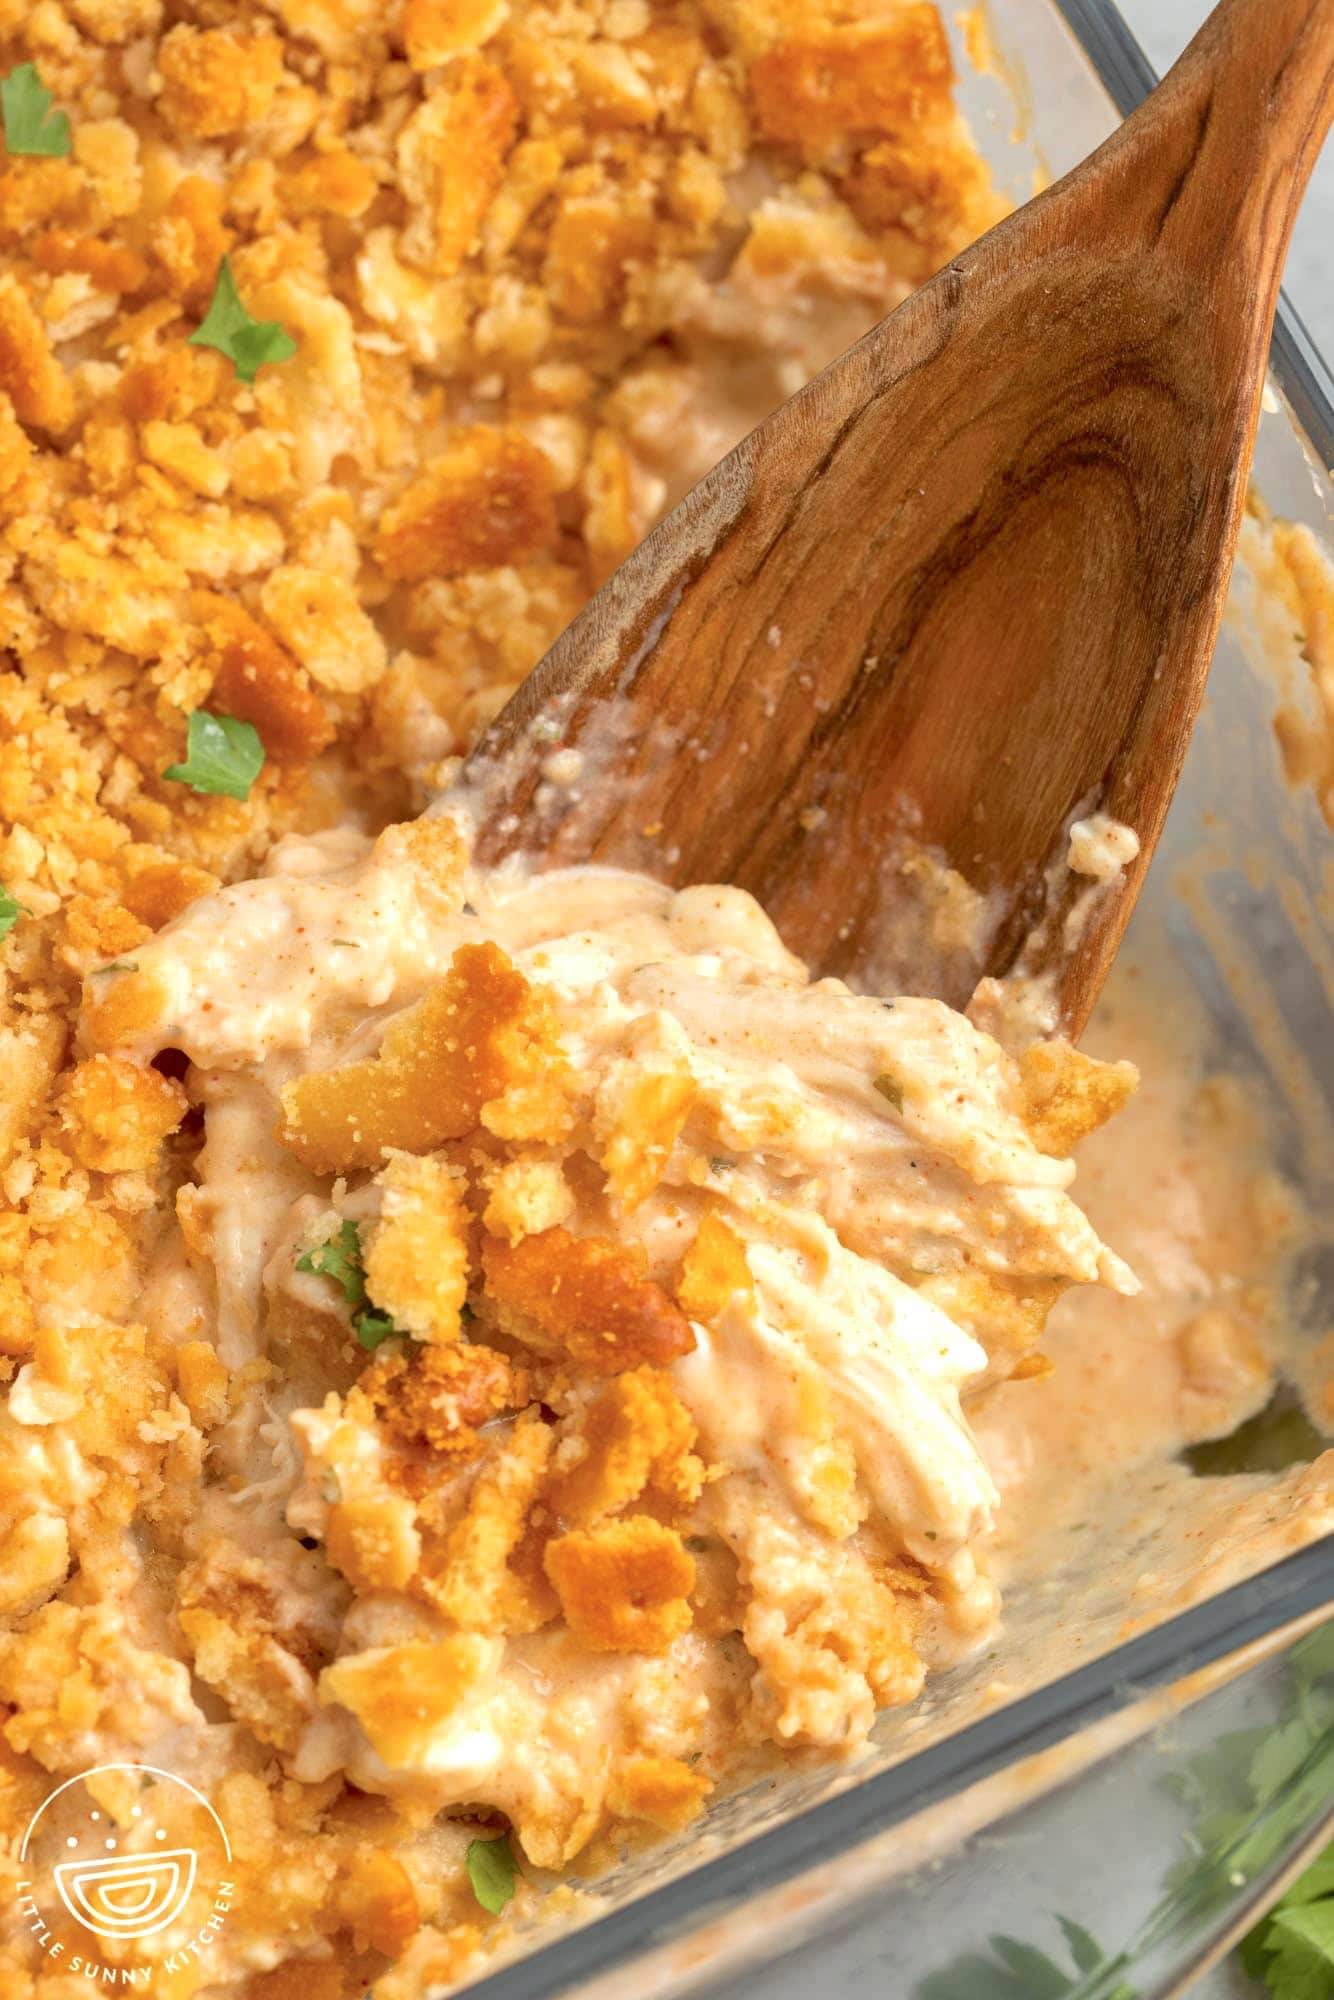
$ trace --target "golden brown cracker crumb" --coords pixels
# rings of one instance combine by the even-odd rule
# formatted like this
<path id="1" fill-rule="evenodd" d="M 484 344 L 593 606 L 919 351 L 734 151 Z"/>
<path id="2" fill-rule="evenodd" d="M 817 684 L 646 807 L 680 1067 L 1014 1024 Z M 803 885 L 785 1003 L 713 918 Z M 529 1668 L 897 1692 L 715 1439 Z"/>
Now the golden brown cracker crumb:
<path id="1" fill-rule="evenodd" d="M 849 134 L 891 132 L 920 117 L 931 99 L 947 104 L 953 69 L 944 27 L 934 4 L 901 4 L 882 22 L 831 27 L 811 36 L 786 40 L 758 58 L 750 74 L 758 125 L 765 135 L 801 147 L 809 157 L 819 158 L 832 143 L 846 142 Z"/>
<path id="2" fill-rule="evenodd" d="M 543 999 L 497 945 L 460 945 L 447 976 L 421 1002 L 391 1022 L 377 1057 L 336 1070 L 304 1076 L 284 1089 L 279 1137 L 307 1166 L 324 1173 L 377 1164 L 391 1151 L 424 1152 L 465 1134 L 480 1122 L 511 1137 L 560 1137 L 566 1126 L 562 1063 Z"/>
<path id="3" fill-rule="evenodd" d="M 21 423 L 56 435 L 65 431 L 73 420 L 75 404 L 72 385 L 55 353 L 50 336 L 27 297 L 12 278 L 0 277 L 0 390 L 7 394 Z"/>
<path id="4" fill-rule="evenodd" d="M 575 1208 L 575 1197 L 559 1161 L 539 1155 L 522 1152 L 489 1166 L 483 1174 L 488 1197 L 481 1217 L 487 1231 L 512 1243 L 527 1235 L 539 1234 L 569 1220 Z"/>
<path id="5" fill-rule="evenodd" d="M 414 1576 L 420 1556 L 420 1542 L 415 1528 L 412 1504 L 401 1496 L 389 1494 L 374 1498 L 336 1502 L 331 1506 L 325 1530 L 325 1547 L 329 1558 L 355 1591 L 403 1590 Z"/>
<path id="6" fill-rule="evenodd" d="M 184 1341 L 175 1352 L 178 1389 L 195 1422 L 204 1430 L 223 1421 L 228 1409 L 228 1371 L 209 1342 L 202 1340 Z"/>
<path id="7" fill-rule="evenodd" d="M 477 1632 L 452 1634 L 435 1641 L 417 1641 L 350 1654 L 324 1669 L 318 1685 L 321 1702 L 342 1704 L 357 1718 L 376 1750 L 391 1767 L 409 1764 L 429 1748 L 432 1736 L 493 1671 L 497 1643 Z"/>
<path id="8" fill-rule="evenodd" d="M 614 1374 L 645 1361 L 659 1366 L 694 1348 L 694 1336 L 687 1320 L 659 1285 L 645 1277 L 630 1248 L 605 1238 L 576 1238 L 560 1226 L 510 1244 L 488 1237 L 482 1249 L 485 1294 L 505 1313 L 517 1314 L 594 1374 Z"/>
<path id="9" fill-rule="evenodd" d="M 1092 1058 L 1063 1041 L 1033 1043 L 1019 1056 L 1022 1084 L 1022 1115 L 1034 1144 L 1045 1153 L 1062 1155 L 1115 1114 L 1131 1096 L 1139 1080 L 1134 1065 L 1125 1061 L 1111 1064 Z"/>
<path id="10" fill-rule="evenodd" d="M 636 1515 L 588 1530 L 573 1530 L 549 1543 L 544 1564 L 572 1632 L 593 1651 L 659 1653 L 690 1628 L 692 1614 L 688 1598 L 694 1582 L 694 1564 L 676 1531 L 647 1516 Z"/>
<path id="11" fill-rule="evenodd" d="M 627 1819 L 646 1821 L 667 1831 L 678 1831 L 698 1816 L 712 1788 L 710 1780 L 678 1758 L 651 1756 L 627 1758 L 614 1775 L 608 1802 L 614 1812 Z"/>
<path id="12" fill-rule="evenodd" d="M 155 1163 L 164 1140 L 180 1123 L 188 1104 L 182 1085 L 169 1078 L 118 1057 L 100 1054 L 78 1065 L 66 1078 L 61 1095 L 61 1109 L 73 1152 L 81 1164 L 108 1173 L 146 1170 Z"/>
<path id="13" fill-rule="evenodd" d="M 753 1292 L 753 1282 L 742 1241 L 716 1212 L 710 1211 L 702 1217 L 695 1239 L 684 1257 L 676 1288 L 677 1302 L 691 1320 L 709 1321 L 717 1317 L 738 1292 L 749 1297 Z"/>
<path id="14" fill-rule="evenodd" d="M 543 1488 L 552 1449 L 552 1433 L 545 1423 L 529 1420 L 517 1425 L 493 1446 L 475 1481 L 462 1517 L 424 1548 L 418 1588 L 440 1611 L 474 1630 L 528 1632 L 555 1616 L 556 1603 L 540 1569 L 520 1563 L 530 1513 Z"/>
<path id="15" fill-rule="evenodd" d="M 443 1159 L 398 1154 L 376 1178 L 381 1191 L 380 1217 L 363 1231 L 361 1239 L 368 1292 L 380 1310 L 388 1313 L 397 1326 L 426 1342 L 449 1342 L 457 1339 L 468 1286 L 468 1231 L 470 1223 L 462 1178 Z"/>
<path id="16" fill-rule="evenodd" d="M 213 674 L 210 698 L 213 710 L 252 723 L 259 731 L 267 753 L 279 762 L 306 763 L 330 743 L 336 728 L 297 660 L 240 604 L 216 592 L 193 591 L 189 605 L 204 641 L 200 660 Z"/>
<path id="17" fill-rule="evenodd" d="M 201 30 L 182 23 L 170 29 L 158 47 L 157 64 L 162 81 L 160 107 L 167 124 L 183 137 L 204 139 L 226 137 L 262 120 L 272 104 L 283 70 L 283 44 L 274 34 L 242 34 L 221 27 Z"/>
<path id="18" fill-rule="evenodd" d="M 550 546 L 556 527 L 549 460 L 520 431 L 499 432 L 480 425 L 460 434 L 386 512 L 379 526 L 377 558 L 389 578 L 409 582 L 523 561 Z"/>
<path id="19" fill-rule="evenodd" d="M 613 1379 L 588 1407 L 579 1424 L 563 1442 L 545 1500 L 552 1512 L 571 1525 L 587 1525 L 640 1500 L 648 1489 L 667 1507 L 689 1508 L 701 1490 L 704 1469 L 693 1451 L 696 1428 L 667 1371 L 641 1366 Z"/>
<path id="20" fill-rule="evenodd" d="M 476 1429 L 503 1409 L 519 1407 L 527 1398 L 526 1374 L 496 1350 L 479 1344 L 437 1345 L 379 1356 L 362 1379 L 362 1387 L 378 1411 L 388 1434 L 443 1455 L 471 1456 L 478 1447 Z"/>
<path id="21" fill-rule="evenodd" d="M 421 1926 L 421 1914 L 416 1890 L 402 1862 L 386 1848 L 376 1847 L 354 1855 L 337 1890 L 337 1910 L 352 1933 L 354 1945 L 366 1945 L 391 1957 L 396 1956 Z M 311 2000 L 307 1991 L 300 2000 Z"/>

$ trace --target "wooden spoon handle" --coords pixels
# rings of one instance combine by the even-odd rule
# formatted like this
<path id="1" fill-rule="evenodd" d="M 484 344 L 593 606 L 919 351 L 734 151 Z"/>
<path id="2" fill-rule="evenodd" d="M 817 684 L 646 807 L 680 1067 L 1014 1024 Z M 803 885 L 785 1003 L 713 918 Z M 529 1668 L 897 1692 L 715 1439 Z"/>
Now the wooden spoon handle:
<path id="1" fill-rule="evenodd" d="M 1334 113 L 1334 0 L 1222 0 L 1157 92 L 1131 116 L 1103 151 L 1107 159 L 1123 153 L 1128 177 L 1127 224 L 1153 220 L 1156 248 L 1186 264 L 1215 274 L 1224 258 L 1239 259 L 1245 270 L 1275 279 L 1302 195 Z M 1155 213 L 1148 219 L 1134 193 L 1135 179 L 1146 166 L 1152 174 L 1145 196 Z"/>
<path id="2" fill-rule="evenodd" d="M 484 861 L 524 848 L 540 862 L 597 861 L 644 868 L 674 883 L 732 880 L 756 893 L 792 947 L 820 971 L 965 1003 L 978 975 L 1026 965 L 1047 975 L 1064 1023 L 1077 1032 L 1098 992 L 1169 805 L 1205 682 L 1241 514 L 1282 250 L 1333 99 L 1334 0 L 1227 0 L 1157 95 L 1081 168 L 984 237 L 742 442 L 617 571 L 509 703 L 465 766 Z M 1072 947 L 1072 906 L 1088 900 L 1062 863 L 1069 820 L 1096 808 L 1135 827 L 1142 853 Z M 969 924 L 920 863 L 925 852 L 986 894 Z M 548 757 L 553 733 L 583 754 L 576 782 Z"/>

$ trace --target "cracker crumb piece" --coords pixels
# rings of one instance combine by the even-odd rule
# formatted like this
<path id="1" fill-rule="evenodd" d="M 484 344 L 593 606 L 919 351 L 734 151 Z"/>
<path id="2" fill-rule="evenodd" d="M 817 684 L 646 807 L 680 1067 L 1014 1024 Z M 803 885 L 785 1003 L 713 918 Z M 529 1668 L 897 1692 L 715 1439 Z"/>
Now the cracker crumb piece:
<path id="1" fill-rule="evenodd" d="M 694 1563 L 677 1532 L 647 1515 L 635 1515 L 588 1530 L 575 1530 L 548 1543 L 544 1566 L 559 1598 L 563 1615 L 576 1638 L 595 1652 L 662 1652 L 690 1628 L 692 1617 L 689 1594 L 694 1584 Z"/>
<path id="2" fill-rule="evenodd" d="M 458 1623 L 486 1631 L 521 1632 L 535 1630 L 556 1615 L 556 1600 L 540 1569 L 530 1563 L 525 1570 L 516 1563 L 524 1548 L 530 1513 L 541 1492 L 550 1462 L 553 1434 L 545 1422 L 521 1421 L 494 1449 L 475 1480 L 463 1515 L 434 1546 L 425 1547 L 417 1589 L 435 1606 Z"/>
<path id="3" fill-rule="evenodd" d="M 945 30 L 937 7 L 925 0 L 910 0 L 882 22 L 831 27 L 809 36 L 795 36 L 757 58 L 750 79 L 758 126 L 766 136 L 798 147 L 812 160 L 854 132 L 893 133 L 922 119 L 933 102 L 948 110 L 953 71 Z"/>
<path id="4" fill-rule="evenodd" d="M 214 892 L 219 886 L 218 877 L 208 871 L 169 856 L 159 850 L 147 846 L 125 848 L 121 857 L 123 880 L 120 891 L 125 907 L 150 931 L 157 931 L 201 896 Z"/>
<path id="5" fill-rule="evenodd" d="M 477 426 L 461 433 L 383 514 L 377 540 L 377 558 L 389 578 L 408 582 L 521 562 L 547 548 L 555 538 L 556 524 L 550 461 L 521 431 Z"/>
<path id="6" fill-rule="evenodd" d="M 76 1066 L 66 1078 L 61 1095 L 61 1116 L 76 1158 L 86 1167 L 109 1173 L 147 1170 L 155 1164 L 164 1140 L 180 1123 L 189 1105 L 185 1092 L 179 1082 L 120 1057 L 100 1053 Z"/>
<path id="7" fill-rule="evenodd" d="M 546 1000 L 496 945 L 460 945 L 446 976 L 423 1000 L 391 1022 L 376 1058 L 300 1078 L 284 1087 L 278 1137 L 311 1170 L 329 1174 L 379 1164 L 390 1151 L 428 1152 L 482 1124 L 506 1137 L 560 1138 L 569 1126 L 564 1064 Z"/>
<path id="8" fill-rule="evenodd" d="M 468 1231 L 470 1223 L 463 1178 L 445 1161 L 435 1156 L 396 1155 L 376 1178 L 383 1195 L 379 1219 L 362 1230 L 362 1247 L 369 1296 L 400 1327 L 422 1342 L 450 1342 L 458 1339 L 468 1283 Z"/>
<path id="9" fill-rule="evenodd" d="M 43 1510 L 24 1513 L 13 1519 L 0 1535 L 0 1616 L 9 1619 L 24 1617 L 46 1603 L 64 1582 L 71 1566 L 72 1554 L 67 1524 L 61 1515 Z"/>
<path id="10" fill-rule="evenodd" d="M 598 1092 L 593 1126 L 603 1145 L 601 1162 L 609 1190 L 624 1215 L 636 1209 L 657 1187 L 698 1094 L 687 1051 L 664 1038 L 652 1016 L 632 1029 L 626 1055 L 612 1066 Z"/>
<path id="11" fill-rule="evenodd" d="M 661 1365 L 695 1347 L 694 1334 L 686 1317 L 657 1283 L 643 1276 L 642 1253 L 612 1240 L 595 1237 L 576 1238 L 560 1226 L 510 1244 L 488 1237 L 482 1251 L 485 1293 L 506 1315 L 513 1314 L 595 1374 L 616 1374 L 644 1362 Z"/>
<path id="12" fill-rule="evenodd" d="M 679 1831 L 698 1816 L 712 1788 L 711 1781 L 677 1758 L 657 1756 L 639 1756 L 626 1759 L 614 1770 L 607 1798 L 610 1809 L 624 1819 L 643 1821 L 667 1831 Z"/>
<path id="13" fill-rule="evenodd" d="M 48 332 L 18 281 L 9 275 L 0 277 L 0 387 L 8 396 L 21 424 L 58 434 L 66 430 L 74 419 L 74 388 L 54 352 Z"/>
<path id="14" fill-rule="evenodd" d="M 925 1277 L 918 1286 L 920 1292 L 984 1347 L 992 1364 L 982 1382 L 973 1383 L 974 1392 L 1008 1373 L 1028 1378 L 1048 1371 L 1033 1353 L 1041 1338 L 1049 1314 L 1067 1285 L 1059 1278 L 1028 1278 L 966 1270 Z"/>
<path id="15" fill-rule="evenodd" d="M 563 1442 L 556 1472 L 544 1498 L 551 1511 L 570 1525 L 586 1526 L 636 1501 L 651 1489 L 654 1498 L 674 1509 L 688 1508 L 698 1497 L 703 1484 L 703 1465 L 693 1450 L 696 1426 L 667 1371 L 643 1366 L 614 1378 L 589 1406 L 573 1438 Z"/>
<path id="16" fill-rule="evenodd" d="M 476 1428 L 504 1410 L 520 1406 L 528 1399 L 528 1375 L 496 1350 L 479 1344 L 436 1345 L 400 1352 L 382 1353 L 362 1377 L 360 1386 L 370 1398 L 388 1435 L 404 1444 L 463 1459 L 473 1456 L 478 1447 Z"/>
<path id="17" fill-rule="evenodd" d="M 222 1422 L 228 1411 L 228 1372 L 211 1343 L 205 1340 L 184 1341 L 175 1351 L 178 1390 L 194 1421 L 204 1430 Z"/>
<path id="18" fill-rule="evenodd" d="M 345 1706 L 360 1723 L 375 1752 L 392 1768 L 410 1766 L 429 1753 L 434 1737 L 495 1674 L 502 1653 L 502 1640 L 474 1632 L 459 1632 L 434 1641 L 413 1641 L 397 1646 L 373 1648 L 344 1657 L 324 1669 L 317 1684 L 321 1702 Z"/>
<path id="19" fill-rule="evenodd" d="M 1061 1041 L 1032 1043 L 1019 1057 L 1022 1093 L 1021 1115 L 1034 1145 L 1045 1154 L 1061 1156 L 1116 1114 L 1134 1092 L 1140 1078 L 1134 1064 L 1124 1061 L 1104 1063 Z"/>
<path id="20" fill-rule="evenodd" d="M 31 1301 L 20 1277 L 14 1273 L 0 1272 L 0 1355 L 14 1361 L 26 1357 L 32 1350 L 36 1334 L 36 1319 Z"/>
<path id="21" fill-rule="evenodd" d="M 416 1571 L 420 1557 L 420 1539 L 416 1530 L 412 1503 L 400 1494 L 386 1494 L 379 1497 L 335 1503 L 330 1510 L 325 1529 L 326 1555 L 355 1591 L 363 1593 L 404 1590 Z"/>
<path id="22" fill-rule="evenodd" d="M 442 916 L 456 913 L 462 902 L 470 846 L 457 819 L 448 814 L 390 825 L 377 839 L 375 851 L 376 861 L 405 862 L 416 871 L 419 883 L 435 901 Z"/>
<path id="23" fill-rule="evenodd" d="M 38 1016 L 16 1019 L 12 1025 L 0 1025 L 0 1168 L 5 1164 L 17 1146 L 38 1121 L 62 1060 L 67 1033 L 58 1019 Z"/>
<path id="24" fill-rule="evenodd" d="M 707 1322 L 717 1318 L 736 1294 L 753 1295 L 754 1285 L 742 1241 L 717 1212 L 710 1211 L 702 1218 L 693 1244 L 685 1254 L 676 1288 L 677 1302 L 691 1320 Z"/>
<path id="25" fill-rule="evenodd" d="M 503 71 L 479 56 L 470 54 L 459 58 L 406 124 L 397 146 L 400 184 L 417 213 L 401 240 L 407 260 L 442 277 L 455 273 L 472 248 L 485 212 L 499 187 L 518 123 L 518 101 Z"/>
<path id="26" fill-rule="evenodd" d="M 112 242 L 68 228 L 52 228 L 37 239 L 32 250 L 34 260 L 41 269 L 54 275 L 76 272 L 88 277 L 96 289 L 115 294 L 137 292 L 147 283 L 149 267 L 145 259 L 127 245 Z"/>
<path id="27" fill-rule="evenodd" d="M 336 1902 L 339 1915 L 352 1932 L 354 1947 L 361 1949 L 367 1946 L 388 1956 L 396 1956 L 420 1927 L 421 1915 L 416 1891 L 404 1865 L 386 1848 L 377 1847 L 355 1854 L 337 1888 Z"/>
<path id="28" fill-rule="evenodd" d="M 452 56 L 481 48 L 501 27 L 509 15 L 508 0 L 406 0 L 401 25 L 409 65 L 416 72 L 438 67 Z"/>
<path id="29" fill-rule="evenodd" d="M 484 1227 L 494 1236 L 504 1237 L 511 1244 L 528 1235 L 540 1234 L 567 1221 L 574 1211 L 575 1197 L 558 1160 L 535 1154 L 520 1153 L 499 1163 L 484 1174 L 488 1197 L 482 1218 Z"/>
<path id="30" fill-rule="evenodd" d="M 265 1625 L 254 1605 L 246 1604 L 235 1621 L 207 1605 L 184 1605 L 179 1612 L 179 1623 L 192 1655 L 196 1676 L 223 1695 L 234 1717 L 246 1725 L 259 1740 L 281 1750 L 293 1751 L 310 1716 L 312 1705 L 308 1678 Z"/>
<path id="31" fill-rule="evenodd" d="M 157 64 L 162 80 L 160 107 L 167 123 L 185 138 L 221 138 L 262 120 L 271 107 L 283 74 L 283 44 L 274 35 L 244 34 L 223 28 L 200 30 L 182 23 L 169 30 L 158 47 Z"/>
<path id="32" fill-rule="evenodd" d="M 235 600 L 202 589 L 191 593 L 190 610 L 203 641 L 201 661 L 212 673 L 211 704 L 214 710 L 251 723 L 260 733 L 266 753 L 281 763 L 306 763 L 332 741 L 335 726 L 312 688 L 307 673 L 266 628 Z"/>
<path id="33" fill-rule="evenodd" d="M 376 684 L 385 673 L 388 657 L 384 640 L 361 605 L 350 580 L 310 565 L 290 564 L 271 570 L 260 592 L 261 609 L 287 647 L 318 686 L 338 694 L 360 694 Z"/>

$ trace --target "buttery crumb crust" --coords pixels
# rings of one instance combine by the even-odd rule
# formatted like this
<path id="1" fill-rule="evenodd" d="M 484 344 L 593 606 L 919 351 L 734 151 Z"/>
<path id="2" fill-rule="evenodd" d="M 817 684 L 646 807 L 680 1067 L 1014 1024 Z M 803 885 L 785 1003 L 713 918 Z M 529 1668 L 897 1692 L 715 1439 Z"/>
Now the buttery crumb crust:
<path id="1" fill-rule="evenodd" d="M 11 1835 L 55 1782 L 118 1742 L 148 1741 L 195 1715 L 192 1684 L 215 1704 L 209 1785 L 236 1844 L 237 1914 L 227 1990 L 253 2000 L 404 2000 L 461 1975 L 493 1929 L 461 1866 L 467 1839 L 502 1830 L 495 1814 L 441 1826 L 334 1778 L 297 1783 L 285 1762 L 315 1701 L 341 1704 L 391 1763 L 472 1686 L 503 1636 L 561 1620 L 588 1649 L 652 1653 L 684 1629 L 735 1626 L 736 1574 L 690 1549 L 681 1527 L 709 1475 L 668 1367 L 748 1277 L 743 1246 L 721 1220 L 701 1229 L 671 1295 L 615 1240 L 569 1234 L 573 1196 L 556 1157 L 571 1135 L 571 1083 L 541 995 L 492 944 L 468 946 L 372 1053 L 288 1084 L 278 1142 L 308 1173 L 373 1178 L 380 1202 L 362 1242 L 367 1292 L 398 1333 L 342 1365 L 323 1460 L 356 1432 L 384 1442 L 328 1502 L 322 1554 L 292 1539 L 280 1562 L 187 1535 L 218 1430 L 273 1393 L 320 1340 L 347 1349 L 347 1311 L 327 1282 L 273 1308 L 274 1353 L 229 1371 L 207 1334 L 168 1342 L 143 1302 L 144 1277 L 170 1237 L 202 1256 L 210 1227 L 194 1183 L 202 1122 L 170 1057 L 142 1059 L 168 995 L 135 954 L 202 895 L 258 873 L 279 836 L 406 822 L 666 501 L 824 358 L 812 328 L 857 332 L 993 220 L 998 205 L 953 107 L 948 45 L 933 5 L 782 0 L 277 0 L 253 7 L 206 0 L 0 0 L 0 68 L 31 61 L 71 123 L 68 157 L 5 156 L 0 171 L 0 884 L 22 911 L 0 950 L 0 1382 L 19 1403 L 0 1439 L 0 1826 Z M 669 1061 L 638 1061 L 581 1116 L 617 1217 L 650 1198 L 693 1105 L 691 1080 Z M 553 1828 L 545 1859 L 561 1861 L 606 1825 L 685 1825 L 710 1782 L 646 1733 L 591 1816 Z M 913 1691 L 916 1571 L 902 1562 L 830 1587 L 860 1645 L 879 1699 Z M 161 775 L 185 756 L 187 716 L 204 707 L 254 724 L 267 761 L 247 800 L 197 795 Z M 244 383 L 221 353 L 192 344 L 226 255 L 249 311 L 288 330 L 298 352 Z M 331 1656 L 336 1625 L 359 1595 L 412 1591 L 457 1634 Z M 442 908 L 454 906 L 463 856 L 440 822 L 383 834 Z M 75 1984 L 8 1919 L 0 1960 L 14 2000 L 64 2000 Z M 1029 1078 L 1034 1113 L 1062 1150 L 1100 1089 L 1077 1073 Z M 422 1464 L 473 1466 L 464 1507 L 433 1517 Z M 1005 1295 L 1015 1353 L 1032 1348 L 1047 1292 Z M 142 1589 L 131 1553 L 147 1537 L 168 1584 Z M 467 1337 L 471 1312 L 493 1316 L 494 1345 Z M 546 1395 L 562 1401 L 562 1437 L 538 1413 Z"/>

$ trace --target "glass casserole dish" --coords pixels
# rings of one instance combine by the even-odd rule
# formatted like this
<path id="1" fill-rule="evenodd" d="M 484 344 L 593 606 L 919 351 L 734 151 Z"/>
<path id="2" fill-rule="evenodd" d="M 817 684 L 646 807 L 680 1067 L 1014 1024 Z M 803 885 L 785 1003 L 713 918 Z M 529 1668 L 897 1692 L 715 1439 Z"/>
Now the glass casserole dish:
<path id="1" fill-rule="evenodd" d="M 934 1679 L 914 1709 L 882 1716 L 869 1750 L 848 1767 L 782 1774 L 722 1800 L 685 1834 L 576 1889 L 573 1906 L 519 1928 L 503 1959 L 465 1989 L 493 2000 L 579 1995 L 854 1993 L 868 1983 L 919 2000 L 1066 1994 L 1097 2000 L 1167 1994 L 1229 1949 L 1334 1827 L 1334 1552 L 1327 1538 L 1173 1615 L 1152 1593 L 1153 1563 L 1168 1569 L 1174 1522 L 1155 1518 L 1151 1477 L 1113 1530 L 1131 1537 L 1140 1580 L 1100 1580 L 1106 1551 L 1093 1527 L 1060 1576 L 1007 1598 L 1002 1633 L 984 1659 Z M 1129 938 L 1178 958 L 1211 1020 L 1211 1062 L 1256 1082 L 1278 1119 L 1280 1163 L 1316 1217 L 1328 1211 L 1329 990 L 1319 971 L 1329 943 L 1320 890 L 1329 834 L 1311 790 L 1286 786 L 1275 741 L 1275 660 L 1257 537 L 1244 540 L 1206 702 L 1174 808 Z M 954 26 L 961 107 L 1001 189 L 1016 202 L 1069 169 L 1153 86 L 1153 71 L 1107 0 L 995 0 Z M 1329 549 L 1334 508 L 1334 380 L 1287 302 L 1280 309 L 1253 468 L 1256 517 L 1304 523 Z M 1275 1446 L 1292 1392 L 1280 1390 L 1269 1431 L 1226 1463 L 1256 1476 L 1319 1447 L 1308 1425 Z M 1313 1342 L 1328 1323 L 1332 1273 L 1313 1253 L 1294 1276 L 1295 1312 Z M 1088 1663 L 1060 1676 L 1042 1664 L 1044 1641 L 1063 1623 Z M 1292 1754 L 1248 1784 L 1262 1744 L 1281 1736 Z M 1217 830 L 1228 823 L 1245 838 L 1235 855 Z"/>

